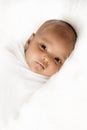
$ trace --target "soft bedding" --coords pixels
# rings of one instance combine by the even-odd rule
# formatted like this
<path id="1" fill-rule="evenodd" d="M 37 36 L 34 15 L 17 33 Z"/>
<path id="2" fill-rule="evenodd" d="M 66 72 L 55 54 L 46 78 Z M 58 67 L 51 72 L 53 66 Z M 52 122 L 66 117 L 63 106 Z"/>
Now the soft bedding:
<path id="1" fill-rule="evenodd" d="M 9 118 L 15 118 L 17 115 L 19 111 L 20 106 L 21 106 L 32 96 L 35 91 L 41 87 L 42 87 L 43 83 L 45 83 L 47 81 L 48 77 L 42 76 L 31 71 L 30 70 L 25 60 L 24 48 L 24 44 L 20 43 L 20 44 L 15 43 L 4 47 L 3 48 L 0 52 L 0 113 L 1 111 L 0 117 L 3 122 L 8 122 Z"/>
<path id="2" fill-rule="evenodd" d="M 37 0 L 27 1 L 29 0 L 24 1 L 24 0 L 20 1 L 20 0 L 16 1 L 12 0 L 12 1 L 8 0 L 8 2 L 4 1 L 0 1 L 1 2 L 0 7 L 0 47 L 2 51 L 3 46 L 11 46 L 16 43 L 17 44 L 21 43 L 24 44 L 26 38 L 30 36 L 33 30 L 34 32 L 42 22 L 48 19 L 54 18 L 63 19 L 71 23 L 76 29 L 78 34 L 78 38 L 76 46 L 74 51 L 70 57 L 69 57 L 60 71 L 56 74 L 42 87 L 38 89 L 38 85 L 32 96 L 29 97 L 29 93 L 28 89 L 24 89 L 29 87 L 28 81 L 26 75 L 25 68 L 24 70 L 21 63 L 19 68 L 19 63 L 9 52 L 5 51 L 4 55 L 0 50 L 0 70 L 2 73 L 0 73 L 0 97 L 3 97 L 2 99 L 0 98 L 0 113 L 2 116 L 0 123 L 0 130 L 20 130 L 18 129 L 25 130 L 65 130 L 87 130 L 87 57 L 86 59 L 87 51 L 87 17 L 86 19 L 87 11 L 87 0 L 83 1 L 84 0 L 63 0 L 43 1 Z M 9 66 L 14 66 L 7 69 L 2 72 L 4 67 L 2 63 L 5 63 L 7 68 Z M 2 117 L 5 122 L 3 125 L 2 121 Z M 6 58 L 7 56 L 7 60 L 3 60 Z M 10 73 L 8 72 L 10 69 Z M 4 77 L 8 77 L 7 79 Z M 9 86 L 10 83 L 10 88 Z M 3 110 L 3 115 L 2 113 Z M 9 121 L 8 118 L 9 116 Z M 8 123 L 7 122 L 8 119 Z"/>

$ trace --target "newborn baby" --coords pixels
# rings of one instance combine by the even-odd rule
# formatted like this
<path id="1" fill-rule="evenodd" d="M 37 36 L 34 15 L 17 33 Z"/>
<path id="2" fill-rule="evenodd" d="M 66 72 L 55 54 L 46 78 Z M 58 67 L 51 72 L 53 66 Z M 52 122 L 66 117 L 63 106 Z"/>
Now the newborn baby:
<path id="1" fill-rule="evenodd" d="M 64 21 L 60 20 L 49 20 L 44 23 L 41 26 L 36 32 L 32 34 L 24 45 L 20 43 L 21 44 L 10 44 L 0 51 L 0 118 L 4 120 L 8 120 L 10 117 L 17 116 L 17 114 L 20 110 L 20 106 L 27 101 L 36 90 L 40 88 L 43 84 L 47 82 L 50 77 L 60 70 L 65 61 L 69 56 L 74 49 L 77 37 L 77 35 L 75 29 L 68 23 Z"/>
<path id="2" fill-rule="evenodd" d="M 37 32 L 32 34 L 30 38 L 28 40 L 25 46 L 25 56 L 27 63 L 32 71 L 39 74 L 46 76 L 51 76 L 59 70 L 64 63 L 65 61 L 69 56 L 73 50 L 76 42 L 77 36 L 76 32 L 72 26 L 68 23 L 64 21 L 58 20 L 49 20 L 42 24 L 42 25 L 37 31 Z"/>

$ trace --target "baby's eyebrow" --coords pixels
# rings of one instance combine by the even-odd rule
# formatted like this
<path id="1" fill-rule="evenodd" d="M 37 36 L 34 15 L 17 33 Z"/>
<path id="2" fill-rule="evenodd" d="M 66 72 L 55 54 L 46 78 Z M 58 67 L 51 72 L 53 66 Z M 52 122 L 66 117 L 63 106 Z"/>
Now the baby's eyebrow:
<path id="1" fill-rule="evenodd" d="M 46 39 L 42 37 L 38 37 L 37 35 L 37 39 L 38 39 L 40 43 L 44 43 L 45 44 L 46 43 Z"/>

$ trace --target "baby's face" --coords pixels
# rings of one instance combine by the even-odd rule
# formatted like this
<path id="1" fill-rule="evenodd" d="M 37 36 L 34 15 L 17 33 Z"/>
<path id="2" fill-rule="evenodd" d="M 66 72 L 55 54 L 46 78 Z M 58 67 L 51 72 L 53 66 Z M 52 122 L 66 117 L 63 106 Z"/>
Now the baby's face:
<path id="1" fill-rule="evenodd" d="M 26 50 L 25 55 L 26 61 L 32 71 L 39 74 L 47 76 L 51 76 L 58 71 L 59 71 L 59 70 L 64 63 L 67 58 L 70 54 L 72 50 L 72 46 L 71 44 L 67 44 L 65 40 L 64 39 L 59 37 L 53 32 L 50 31 L 43 34 L 44 35 L 38 34 L 33 34 L 28 40 L 26 44 Z"/>

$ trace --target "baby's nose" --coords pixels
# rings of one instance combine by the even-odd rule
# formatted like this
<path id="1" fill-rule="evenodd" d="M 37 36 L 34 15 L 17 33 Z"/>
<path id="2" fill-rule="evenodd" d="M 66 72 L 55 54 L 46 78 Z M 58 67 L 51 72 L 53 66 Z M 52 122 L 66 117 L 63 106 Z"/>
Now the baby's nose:
<path id="1" fill-rule="evenodd" d="M 48 58 L 49 57 L 45 56 L 43 57 L 43 61 L 48 62 Z"/>
<path id="2" fill-rule="evenodd" d="M 45 68 L 48 66 L 49 58 L 47 56 L 43 56 L 42 61 Z"/>

